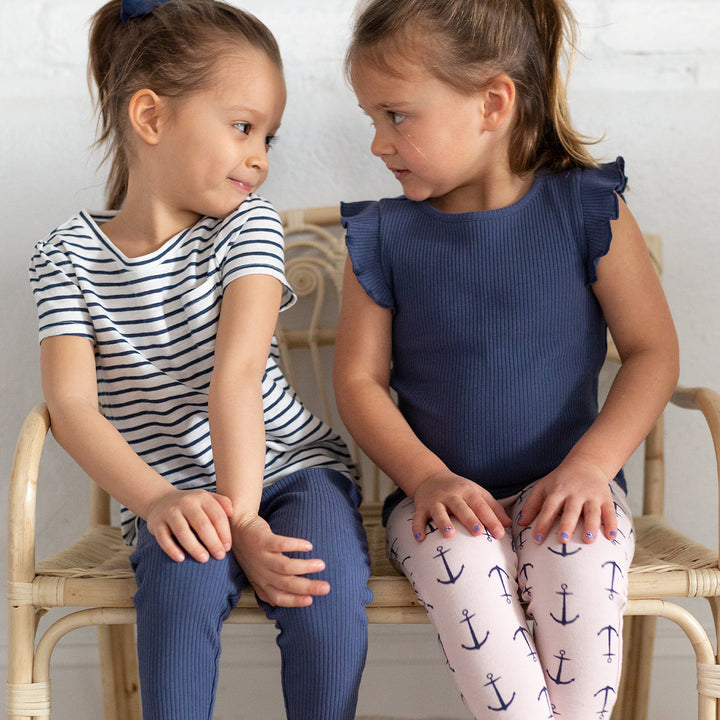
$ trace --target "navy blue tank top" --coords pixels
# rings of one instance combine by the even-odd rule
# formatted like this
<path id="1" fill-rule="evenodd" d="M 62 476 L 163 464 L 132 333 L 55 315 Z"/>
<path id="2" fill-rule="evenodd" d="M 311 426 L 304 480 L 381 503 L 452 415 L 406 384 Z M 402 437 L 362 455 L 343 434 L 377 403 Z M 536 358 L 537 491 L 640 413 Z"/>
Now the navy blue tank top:
<path id="1" fill-rule="evenodd" d="M 611 239 L 610 220 L 618 218 L 618 197 L 625 189 L 624 163 L 621 157 L 616 162 L 591 169 L 576 169 L 561 173 L 538 172 L 529 191 L 514 205 L 493 211 L 451 214 L 403 197 L 372 202 L 343 203 L 342 210 L 349 254 L 358 281 L 376 303 L 392 311 L 392 357 L 391 386 L 397 394 L 399 408 L 420 440 L 454 472 L 478 483 L 498 498 L 510 496 L 556 468 L 598 415 L 598 375 L 606 354 L 606 324 L 592 288 L 599 259 L 608 252 Z M 404 495 L 397 491 L 386 508 L 386 515 Z M 625 490 L 622 470 L 616 479 Z"/>

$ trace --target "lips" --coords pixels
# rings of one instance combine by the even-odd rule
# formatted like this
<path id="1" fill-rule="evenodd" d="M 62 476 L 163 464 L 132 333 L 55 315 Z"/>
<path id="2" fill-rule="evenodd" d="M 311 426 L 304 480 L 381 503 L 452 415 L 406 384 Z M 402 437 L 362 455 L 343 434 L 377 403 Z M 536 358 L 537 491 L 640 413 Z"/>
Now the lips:
<path id="1" fill-rule="evenodd" d="M 410 175 L 410 171 L 408 170 L 398 170 L 390 168 L 391 171 L 394 175 L 396 179 L 400 181 L 406 178 L 406 177 Z"/>
<path id="2" fill-rule="evenodd" d="M 230 182 L 237 188 L 243 192 L 247 194 L 251 193 L 253 188 L 252 185 L 244 181 L 232 178 L 229 178 Z"/>

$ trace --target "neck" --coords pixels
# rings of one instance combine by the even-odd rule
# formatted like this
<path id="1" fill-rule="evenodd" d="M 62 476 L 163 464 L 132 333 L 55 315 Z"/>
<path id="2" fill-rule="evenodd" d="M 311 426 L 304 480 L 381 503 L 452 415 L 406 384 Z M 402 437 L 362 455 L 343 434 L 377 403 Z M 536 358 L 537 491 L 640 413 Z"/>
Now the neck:
<path id="1" fill-rule="evenodd" d="M 514 174 L 509 171 L 499 171 L 495 170 L 488 173 L 481 183 L 474 183 L 459 187 L 450 193 L 440 197 L 430 199 L 429 203 L 438 210 L 449 213 L 480 212 L 495 210 L 511 206 L 520 200 L 529 190 L 533 183 L 534 173 L 519 175 Z"/>

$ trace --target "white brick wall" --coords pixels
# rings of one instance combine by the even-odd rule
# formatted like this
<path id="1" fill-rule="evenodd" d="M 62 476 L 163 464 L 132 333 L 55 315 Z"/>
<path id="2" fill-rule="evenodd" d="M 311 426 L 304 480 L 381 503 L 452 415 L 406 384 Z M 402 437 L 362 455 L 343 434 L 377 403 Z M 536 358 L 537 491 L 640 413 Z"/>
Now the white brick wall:
<path id="1" fill-rule="evenodd" d="M 666 262 L 665 283 L 683 347 L 681 381 L 720 387 L 720 322 L 719 318 L 720 221 L 717 170 L 720 153 L 720 0 L 569 0 L 581 24 L 581 42 L 570 92 L 573 117 L 580 131 L 603 138 L 596 151 L 605 159 L 624 154 L 632 187 L 627 200 L 644 230 L 663 234 Z M 0 213 L 5 229 L 0 284 L 4 313 L 0 314 L 5 351 L 1 354 L 0 466 L 9 470 L 14 439 L 25 411 L 40 397 L 34 310 L 26 279 L 26 262 L 33 242 L 80 206 L 101 206 L 103 173 L 96 174 L 97 155 L 89 151 L 95 129 L 85 81 L 87 19 L 100 3 L 93 0 L 0 0 Z M 342 78 L 341 61 L 354 0 L 248 0 L 241 5 L 260 16 L 276 33 L 284 54 L 289 92 L 288 106 L 265 192 L 279 209 L 396 194 L 399 188 L 367 150 L 371 131 Z M 446 677 L 441 673 L 432 633 L 419 629 L 374 629 L 372 634 L 371 659 L 361 696 L 361 713 L 376 714 L 385 709 L 409 717 L 463 714 Z M 667 419 L 670 433 L 668 472 L 677 479 L 668 492 L 668 514 L 681 529 L 715 545 L 713 461 L 698 418 L 680 427 L 676 412 Z M 651 717 L 658 720 L 693 716 L 692 657 L 684 640 L 665 624 L 658 647 Z M 86 484 L 60 452 L 48 459 L 60 466 L 60 481 L 42 491 L 39 555 L 74 537 L 81 527 Z M 58 719 L 99 716 L 99 689 L 84 682 L 94 663 L 84 650 L 94 636 L 82 633 L 58 647 L 55 683 Z M 277 660 L 269 640 L 258 630 L 229 636 L 217 716 L 229 717 L 237 702 L 234 677 L 251 674 L 248 658 L 260 658 L 263 672 L 253 675 L 253 686 L 269 676 L 265 692 L 277 692 Z M 394 671 L 418 684 L 412 692 L 391 692 Z M 4 666 L 7 631 L 4 614 L 0 620 L 0 665 Z M 406 661 L 401 651 L 404 641 L 409 647 Z M 48 524 L 51 507 L 58 519 Z M 249 655 L 239 648 L 249 642 Z M 0 500 L 5 515 L 5 492 Z"/>

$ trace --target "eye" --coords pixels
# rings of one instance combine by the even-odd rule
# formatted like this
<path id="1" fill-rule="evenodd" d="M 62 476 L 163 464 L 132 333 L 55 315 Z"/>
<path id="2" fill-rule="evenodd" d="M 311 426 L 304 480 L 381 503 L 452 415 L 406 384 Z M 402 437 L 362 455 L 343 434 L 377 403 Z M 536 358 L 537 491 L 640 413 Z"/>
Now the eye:
<path id="1" fill-rule="evenodd" d="M 393 124 L 398 124 L 402 122 L 407 116 L 398 112 L 392 111 L 388 111 L 388 114 Z"/>
<path id="2" fill-rule="evenodd" d="M 234 123 L 233 126 L 240 132 L 246 135 L 248 135 L 250 131 L 251 127 L 250 123 L 244 122 Z"/>
<path id="3" fill-rule="evenodd" d="M 271 136 L 266 136 L 265 141 L 265 145 L 268 150 L 270 149 L 276 144 L 277 140 L 277 136 L 273 135 L 269 135 Z"/>

